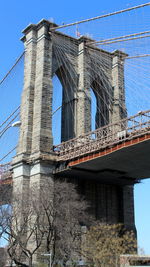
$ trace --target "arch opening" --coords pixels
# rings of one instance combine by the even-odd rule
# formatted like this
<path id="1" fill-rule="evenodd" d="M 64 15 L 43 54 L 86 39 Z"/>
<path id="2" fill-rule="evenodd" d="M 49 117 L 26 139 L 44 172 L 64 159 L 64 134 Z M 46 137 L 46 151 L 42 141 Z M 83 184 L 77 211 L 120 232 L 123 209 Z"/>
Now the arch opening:
<path id="1" fill-rule="evenodd" d="M 92 88 L 90 88 L 91 103 L 91 129 L 93 132 L 96 128 L 96 118 L 97 104 L 97 100 L 94 92 Z"/>
<path id="2" fill-rule="evenodd" d="M 62 104 L 62 85 L 57 75 L 55 74 L 52 79 L 53 86 L 53 90 L 52 107 L 52 129 L 53 141 L 53 145 L 56 145 L 61 143 L 61 122 Z"/>
<path id="3" fill-rule="evenodd" d="M 91 95 L 91 129 L 94 130 L 101 127 L 106 125 L 109 124 L 109 117 L 110 101 L 110 97 L 108 92 L 109 88 L 103 84 L 101 80 L 97 79 L 99 80 L 94 80 L 91 85 L 90 91 Z"/>
<path id="4" fill-rule="evenodd" d="M 55 72 L 54 76 L 53 77 L 53 89 L 52 114 L 53 112 L 52 124 L 53 144 L 55 145 L 73 138 L 75 135 L 75 114 L 74 116 L 75 110 L 75 94 L 75 87 L 73 83 L 72 82 L 72 78 L 70 73 L 66 70 L 65 66 L 60 66 Z"/>
<path id="5" fill-rule="evenodd" d="M 57 44 L 53 47 L 53 57 L 52 62 L 53 60 L 52 69 L 52 76 L 56 74 L 61 84 L 61 104 L 59 100 L 59 104 L 63 107 L 61 107 L 61 117 L 59 117 L 59 122 L 60 128 L 59 126 L 60 139 L 59 137 L 60 142 L 64 142 L 75 137 L 76 135 L 76 120 L 75 116 L 76 110 L 78 79 L 78 75 L 76 71 L 75 67 L 72 63 L 72 54 L 70 58 L 70 52 Z M 52 97 L 59 97 L 57 93 Z M 54 137 L 54 144 L 56 143 Z M 55 91 L 55 88 L 52 90 Z"/>

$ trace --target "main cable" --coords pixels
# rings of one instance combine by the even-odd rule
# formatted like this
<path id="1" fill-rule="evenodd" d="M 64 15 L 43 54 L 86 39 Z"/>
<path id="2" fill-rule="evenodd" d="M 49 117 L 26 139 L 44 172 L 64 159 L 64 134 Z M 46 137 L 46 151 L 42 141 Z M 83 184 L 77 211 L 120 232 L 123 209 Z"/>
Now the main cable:
<path id="1" fill-rule="evenodd" d="M 54 30 L 68 27 L 83 23 L 95 20 L 104 18 L 115 15 L 122 13 L 131 11 L 137 9 L 145 7 L 150 5 L 150 2 L 143 4 L 129 8 L 117 11 L 102 15 L 98 16 L 83 20 L 71 23 L 70 23 L 63 25 L 51 28 L 50 31 Z"/>

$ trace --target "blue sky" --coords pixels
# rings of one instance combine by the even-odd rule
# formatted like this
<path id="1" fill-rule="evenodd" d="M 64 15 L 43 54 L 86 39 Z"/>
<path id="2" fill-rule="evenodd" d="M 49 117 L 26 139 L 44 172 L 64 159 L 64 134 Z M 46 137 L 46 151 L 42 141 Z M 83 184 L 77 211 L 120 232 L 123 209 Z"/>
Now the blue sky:
<path id="1" fill-rule="evenodd" d="M 61 1 L 39 0 L 13 0 L 9 0 L 0 2 L 0 32 L 1 36 L 0 51 L 0 80 L 12 65 L 17 57 L 20 55 L 23 50 L 23 43 L 19 40 L 22 35 L 21 32 L 29 23 L 36 23 L 43 18 L 49 19 L 53 18 L 56 23 L 61 24 L 75 21 L 96 16 L 140 4 L 146 3 L 146 1 L 138 0 L 131 1 L 127 0 L 118 1 L 103 1 L 97 0 L 89 1 L 79 0 L 73 1 L 65 0 Z M 149 225 L 150 219 L 149 207 L 150 199 L 150 178 L 135 186 L 135 215 L 138 234 L 139 246 L 145 250 L 145 253 L 150 254 L 150 229 Z M 5 108 L 11 110 L 11 106 L 15 108 L 19 103 L 22 86 L 19 78 L 22 77 L 23 63 L 20 63 L 20 69 L 18 68 L 14 74 L 14 79 L 10 80 L 4 84 L 4 86 L 0 87 L 1 93 L 1 106 L 0 111 L 3 118 Z M 104 29 L 99 21 L 97 24 L 92 24 L 92 26 L 82 26 L 78 29 L 82 32 L 89 32 L 96 31 L 96 34 L 102 38 L 106 36 L 112 37 L 112 29 L 111 27 Z M 114 33 L 121 35 L 122 29 L 119 25 L 121 22 L 116 19 L 114 22 L 115 28 Z M 148 29 L 148 21 L 142 25 Z M 129 26 L 132 30 L 132 27 L 135 22 L 130 22 Z M 12 134 L 14 142 L 16 135 L 16 131 Z M 11 137 L 8 135 L 4 141 L 5 143 Z M 18 82 L 15 82 L 15 77 L 17 77 Z M 128 19 L 132 21 L 130 14 Z M 137 32 L 137 27 L 138 26 L 134 25 Z M 124 25 L 124 33 L 126 29 Z"/>

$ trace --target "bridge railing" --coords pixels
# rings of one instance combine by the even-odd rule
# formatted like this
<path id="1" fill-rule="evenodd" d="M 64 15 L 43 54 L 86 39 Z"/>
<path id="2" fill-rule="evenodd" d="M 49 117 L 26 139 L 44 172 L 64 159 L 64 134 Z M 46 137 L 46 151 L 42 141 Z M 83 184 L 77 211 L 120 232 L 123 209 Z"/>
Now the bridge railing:
<path id="1" fill-rule="evenodd" d="M 69 159 L 78 157 L 97 150 L 103 149 L 109 146 L 112 146 L 118 143 L 127 139 L 130 139 L 141 134 L 141 133 L 146 131 L 150 131 L 150 110 L 146 111 L 141 112 L 143 111 L 137 112 L 139 113 L 135 115 L 112 124 L 108 125 L 87 133 L 76 138 L 69 140 L 58 145 L 54 147 L 54 151 L 58 154 L 59 158 L 59 160 L 69 160 Z"/>

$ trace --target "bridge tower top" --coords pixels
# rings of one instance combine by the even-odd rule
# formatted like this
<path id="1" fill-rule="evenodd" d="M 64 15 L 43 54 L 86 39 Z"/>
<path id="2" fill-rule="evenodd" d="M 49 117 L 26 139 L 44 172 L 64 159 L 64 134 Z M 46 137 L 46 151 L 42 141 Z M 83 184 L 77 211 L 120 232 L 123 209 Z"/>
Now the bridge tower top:
<path id="1" fill-rule="evenodd" d="M 22 40 L 25 46 L 24 84 L 21 108 L 21 123 L 20 136 L 18 148 L 18 154 L 28 155 L 38 153 L 50 153 L 53 145 L 52 128 L 52 110 L 53 92 L 52 77 L 56 74 L 61 82 L 62 88 L 61 136 L 61 140 L 65 141 L 85 133 L 91 130 L 91 97 L 90 90 L 92 89 L 96 98 L 97 106 L 95 120 L 96 128 L 100 127 L 119 120 L 126 116 L 126 112 L 124 92 L 124 58 L 127 55 L 120 51 L 115 51 L 111 53 L 104 50 L 100 49 L 93 44 L 92 40 L 85 36 L 82 36 L 78 39 L 55 30 L 56 24 L 43 19 L 37 24 L 30 24 L 27 28 L 23 30 L 23 35 Z"/>

